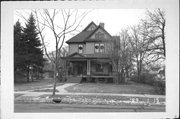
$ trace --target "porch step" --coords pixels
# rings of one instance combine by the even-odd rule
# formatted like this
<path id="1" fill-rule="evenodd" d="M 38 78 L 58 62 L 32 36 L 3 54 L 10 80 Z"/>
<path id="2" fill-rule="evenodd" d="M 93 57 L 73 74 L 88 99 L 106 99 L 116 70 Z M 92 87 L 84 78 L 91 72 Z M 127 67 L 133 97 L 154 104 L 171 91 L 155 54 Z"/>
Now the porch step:
<path id="1" fill-rule="evenodd" d="M 67 79 L 66 83 L 80 83 L 82 79 L 82 77 L 67 77 Z"/>

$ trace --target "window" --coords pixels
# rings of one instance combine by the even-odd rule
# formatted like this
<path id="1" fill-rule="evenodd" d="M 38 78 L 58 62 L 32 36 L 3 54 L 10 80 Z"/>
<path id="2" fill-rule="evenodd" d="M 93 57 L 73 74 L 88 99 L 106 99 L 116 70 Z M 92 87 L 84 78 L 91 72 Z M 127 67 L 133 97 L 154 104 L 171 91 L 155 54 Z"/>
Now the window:
<path id="1" fill-rule="evenodd" d="M 95 29 L 94 28 L 92 25 L 90 28 L 91 31 Z"/>
<path id="2" fill-rule="evenodd" d="M 78 51 L 80 54 L 83 53 L 83 45 L 81 43 L 78 48 Z"/>
<path id="3" fill-rule="evenodd" d="M 98 53 L 99 51 L 99 43 L 96 43 L 95 46 L 95 53 Z"/>
<path id="4" fill-rule="evenodd" d="M 103 72 L 103 68 L 102 64 L 97 64 L 95 65 L 96 69 L 96 72 Z"/>
<path id="5" fill-rule="evenodd" d="M 95 34 L 95 38 L 98 39 L 103 39 L 104 38 L 104 34 L 100 32 L 99 32 Z"/>
<path id="6" fill-rule="evenodd" d="M 99 49 L 100 47 L 100 52 L 103 53 L 104 51 L 104 44 L 101 43 Z"/>
<path id="7" fill-rule="evenodd" d="M 100 53 L 98 52 L 103 53 L 104 53 L 105 49 L 104 51 L 105 47 L 104 49 L 104 44 L 102 43 L 96 43 L 95 46 L 95 53 Z"/>

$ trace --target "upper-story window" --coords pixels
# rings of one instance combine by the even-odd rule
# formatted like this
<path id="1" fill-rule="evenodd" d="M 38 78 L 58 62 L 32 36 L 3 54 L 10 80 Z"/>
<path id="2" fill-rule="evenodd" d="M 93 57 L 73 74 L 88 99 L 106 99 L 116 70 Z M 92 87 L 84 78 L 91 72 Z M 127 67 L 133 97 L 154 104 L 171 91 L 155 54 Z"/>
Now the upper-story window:
<path id="1" fill-rule="evenodd" d="M 80 54 L 83 53 L 83 45 L 81 44 L 79 44 L 78 49 L 78 51 Z"/>
<path id="2" fill-rule="evenodd" d="M 99 43 L 96 43 L 95 46 L 95 53 L 99 53 Z"/>
<path id="3" fill-rule="evenodd" d="M 95 34 L 95 38 L 98 39 L 104 39 L 104 34 L 100 32 L 99 32 Z"/>
<path id="4" fill-rule="evenodd" d="M 101 43 L 99 49 L 100 47 L 100 52 L 103 53 L 104 51 L 104 44 Z"/>
<path id="5" fill-rule="evenodd" d="M 103 43 L 95 43 L 95 53 L 100 53 L 98 52 L 103 53 L 106 51 L 104 50 L 105 48 Z"/>

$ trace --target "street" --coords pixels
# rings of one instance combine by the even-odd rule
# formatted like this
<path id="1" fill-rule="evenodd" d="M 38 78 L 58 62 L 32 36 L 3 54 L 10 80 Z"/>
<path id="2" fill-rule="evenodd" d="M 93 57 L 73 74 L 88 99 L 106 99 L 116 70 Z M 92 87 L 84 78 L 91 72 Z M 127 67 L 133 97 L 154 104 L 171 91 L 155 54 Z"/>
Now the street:
<path id="1" fill-rule="evenodd" d="M 165 112 L 165 106 L 138 106 L 134 105 L 130 106 L 122 106 L 98 105 L 91 105 L 73 104 L 47 104 L 41 103 L 33 104 L 15 103 L 14 110 L 15 113 L 22 112 L 37 112 L 35 113 L 42 112 Z"/>

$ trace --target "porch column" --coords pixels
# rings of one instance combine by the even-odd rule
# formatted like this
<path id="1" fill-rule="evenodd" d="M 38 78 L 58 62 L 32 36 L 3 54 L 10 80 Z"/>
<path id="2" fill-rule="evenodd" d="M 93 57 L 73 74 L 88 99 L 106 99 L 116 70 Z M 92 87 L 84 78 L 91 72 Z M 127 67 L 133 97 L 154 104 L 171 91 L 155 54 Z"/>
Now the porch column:
<path id="1" fill-rule="evenodd" d="M 90 60 L 87 60 L 87 75 L 90 75 L 91 68 L 91 64 Z"/>

